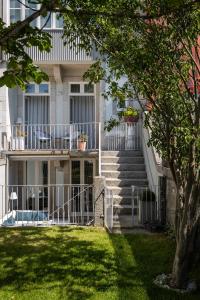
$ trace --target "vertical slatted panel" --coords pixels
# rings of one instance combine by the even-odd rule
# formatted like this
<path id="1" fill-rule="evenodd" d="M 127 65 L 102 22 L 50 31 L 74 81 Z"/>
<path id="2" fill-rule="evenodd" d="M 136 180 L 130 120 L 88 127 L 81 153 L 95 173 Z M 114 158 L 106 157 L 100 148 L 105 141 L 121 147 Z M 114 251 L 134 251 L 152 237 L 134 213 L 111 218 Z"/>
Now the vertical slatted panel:
<path id="1" fill-rule="evenodd" d="M 85 50 L 81 49 L 78 48 L 78 46 L 74 47 L 75 46 L 70 43 L 66 43 L 68 44 L 64 45 L 62 37 L 63 31 L 61 30 L 57 30 L 53 29 L 55 30 L 47 30 L 47 31 L 52 37 L 51 44 L 52 42 L 52 48 L 50 52 L 49 53 L 45 52 L 40 52 L 38 48 L 36 47 L 32 47 L 27 49 L 27 52 L 33 60 L 34 61 L 86 61 L 90 61 L 94 60 L 94 57 L 95 53 L 93 53 L 93 52 L 89 55 L 86 54 Z M 8 57 L 7 55 L 3 54 L 3 58 L 5 61 Z M 79 40 L 80 39 L 77 39 L 76 44 L 78 44 Z"/>

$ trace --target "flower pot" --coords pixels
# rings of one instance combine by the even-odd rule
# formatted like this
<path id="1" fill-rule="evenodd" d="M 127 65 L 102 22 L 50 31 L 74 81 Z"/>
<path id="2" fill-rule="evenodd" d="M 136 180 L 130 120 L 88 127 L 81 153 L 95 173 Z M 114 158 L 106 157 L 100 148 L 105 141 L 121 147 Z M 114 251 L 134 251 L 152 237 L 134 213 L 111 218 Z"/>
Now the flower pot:
<path id="1" fill-rule="evenodd" d="M 139 116 L 124 116 L 124 122 L 131 123 L 138 122 L 139 118 Z"/>
<path id="2" fill-rule="evenodd" d="M 78 149 L 81 151 L 85 151 L 86 149 L 86 142 L 80 141 L 78 143 Z"/>

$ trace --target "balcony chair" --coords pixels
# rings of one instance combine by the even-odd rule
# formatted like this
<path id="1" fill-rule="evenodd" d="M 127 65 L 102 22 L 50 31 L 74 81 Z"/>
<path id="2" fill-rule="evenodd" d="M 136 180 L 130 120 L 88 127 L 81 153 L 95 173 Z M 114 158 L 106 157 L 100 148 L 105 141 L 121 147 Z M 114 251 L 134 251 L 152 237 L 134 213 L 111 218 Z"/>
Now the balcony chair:
<path id="1" fill-rule="evenodd" d="M 37 141 L 39 142 L 39 148 L 42 149 L 48 149 L 50 146 L 52 138 L 52 136 L 48 133 L 44 131 L 40 130 L 35 130 L 34 133 L 35 136 Z M 36 149 L 38 146 L 38 142 L 36 145 Z"/>
<path id="2" fill-rule="evenodd" d="M 63 139 L 64 145 L 70 145 L 65 147 L 67 148 L 72 149 L 77 149 L 78 147 L 78 138 L 80 134 L 80 132 L 78 131 L 72 131 L 72 132 L 70 135 L 69 133 L 65 135 L 62 139 Z"/>

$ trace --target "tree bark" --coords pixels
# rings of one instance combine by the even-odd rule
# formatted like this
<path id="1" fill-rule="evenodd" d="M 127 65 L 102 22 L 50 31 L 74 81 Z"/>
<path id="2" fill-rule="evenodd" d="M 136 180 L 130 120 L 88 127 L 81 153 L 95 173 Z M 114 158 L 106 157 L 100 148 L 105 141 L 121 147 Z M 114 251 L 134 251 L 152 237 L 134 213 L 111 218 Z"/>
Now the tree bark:
<path id="1" fill-rule="evenodd" d="M 199 195 L 200 191 L 197 184 L 193 186 L 195 187 L 191 187 L 191 193 L 189 199 L 184 199 L 184 202 L 182 212 L 179 209 L 177 219 L 178 219 L 176 231 L 176 248 L 174 260 L 173 264 L 171 286 L 182 289 L 188 288 L 187 287 L 189 277 L 189 273 L 197 256 L 200 251 L 197 245 L 198 245 L 200 229 L 199 203 L 200 197 Z M 180 194 L 178 191 L 177 197 L 179 198 L 176 200 L 180 202 Z M 193 204 L 191 208 L 189 205 Z"/>

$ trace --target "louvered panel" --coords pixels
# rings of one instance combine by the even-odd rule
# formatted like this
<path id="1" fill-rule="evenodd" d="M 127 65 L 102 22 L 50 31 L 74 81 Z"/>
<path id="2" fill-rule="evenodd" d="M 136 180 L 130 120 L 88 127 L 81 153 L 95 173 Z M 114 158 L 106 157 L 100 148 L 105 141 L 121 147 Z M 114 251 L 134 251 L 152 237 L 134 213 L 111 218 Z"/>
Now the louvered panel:
<path id="1" fill-rule="evenodd" d="M 72 47 L 71 49 L 72 44 L 68 44 L 64 47 L 62 36 L 62 31 L 60 30 L 49 30 L 51 31 L 47 31 L 51 34 L 52 38 L 52 48 L 50 52 L 49 53 L 45 52 L 40 52 L 38 48 L 36 47 L 32 47 L 27 49 L 27 52 L 33 60 L 34 61 L 90 61 L 95 60 L 95 55 L 94 51 L 89 55 L 86 54 L 85 50 L 81 49 L 78 49 L 78 45 L 77 47 Z M 4 54 L 2 59 L 6 60 L 7 56 Z M 77 40 L 77 45 L 78 43 L 78 38 Z"/>

